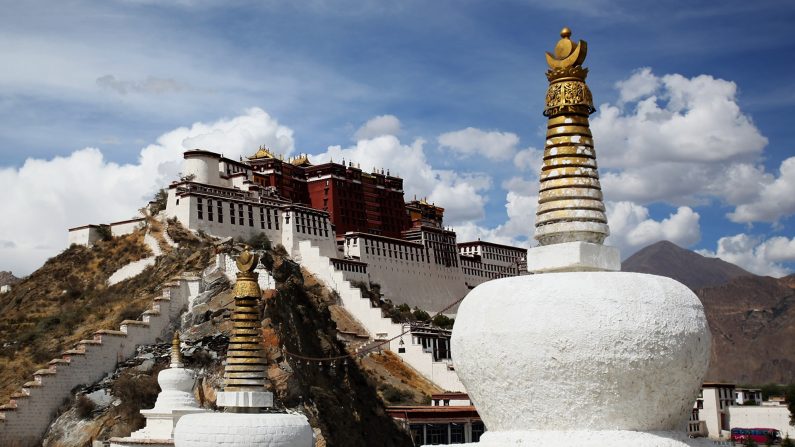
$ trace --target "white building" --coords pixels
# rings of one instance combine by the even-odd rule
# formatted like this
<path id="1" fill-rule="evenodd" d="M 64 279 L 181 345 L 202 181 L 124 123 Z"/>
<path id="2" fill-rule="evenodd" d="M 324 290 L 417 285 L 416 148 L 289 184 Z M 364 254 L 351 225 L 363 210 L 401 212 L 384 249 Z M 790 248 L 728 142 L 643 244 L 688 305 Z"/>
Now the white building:
<path id="1" fill-rule="evenodd" d="M 737 405 L 761 405 L 762 401 L 762 394 L 761 389 L 735 388 L 735 401 Z"/>
<path id="2" fill-rule="evenodd" d="M 713 439 L 728 439 L 731 426 L 729 416 L 729 408 L 735 404 L 735 397 L 734 395 L 735 385 L 723 383 L 704 383 L 699 398 L 696 403 L 699 411 L 699 419 L 704 422 L 706 430 L 706 436 Z"/>

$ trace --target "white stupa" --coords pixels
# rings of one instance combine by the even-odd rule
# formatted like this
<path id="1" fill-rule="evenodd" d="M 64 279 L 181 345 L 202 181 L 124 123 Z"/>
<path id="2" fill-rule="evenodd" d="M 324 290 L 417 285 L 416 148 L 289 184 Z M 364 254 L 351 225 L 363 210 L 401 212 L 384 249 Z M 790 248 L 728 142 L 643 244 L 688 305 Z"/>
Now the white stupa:
<path id="1" fill-rule="evenodd" d="M 146 426 L 142 429 L 134 432 L 127 438 L 110 438 L 111 447 L 137 447 L 141 446 L 156 447 L 174 446 L 173 434 L 176 424 L 183 415 L 208 411 L 200 407 L 193 394 L 193 387 L 196 379 L 193 372 L 184 368 L 180 350 L 179 332 L 175 331 L 172 343 L 170 368 L 162 370 L 158 375 L 158 381 L 161 391 L 158 395 L 154 408 L 140 411 L 146 419 Z"/>
<path id="2" fill-rule="evenodd" d="M 569 30 L 565 27 L 553 54 L 547 53 L 549 86 L 544 114 L 549 118 L 536 223 L 536 238 L 541 245 L 528 251 L 528 269 L 533 275 L 494 280 L 477 286 L 460 305 L 452 335 L 452 349 L 458 373 L 488 430 L 478 443 L 483 446 L 628 447 L 680 447 L 700 442 L 687 439 L 684 428 L 708 365 L 711 338 L 702 306 L 696 295 L 685 286 L 667 277 L 621 272 L 619 250 L 601 244 L 609 233 L 598 177 L 595 153 L 587 116 L 594 111 L 591 94 L 584 80 L 588 70 L 582 67 L 587 48 L 585 42 L 572 43 Z"/>
<path id="3" fill-rule="evenodd" d="M 184 416 L 177 424 L 174 435 L 176 447 L 255 447 L 312 447 L 314 443 L 313 431 L 306 417 L 298 414 L 264 413 L 266 409 L 273 406 L 273 395 L 265 390 L 268 362 L 262 345 L 261 322 L 259 303 L 261 293 L 254 270 L 259 258 L 246 250 L 237 259 L 238 272 L 235 287 L 235 308 L 232 315 L 234 330 L 228 347 L 224 378 L 224 391 L 217 394 L 216 406 L 225 408 L 223 413 L 213 412 Z"/>

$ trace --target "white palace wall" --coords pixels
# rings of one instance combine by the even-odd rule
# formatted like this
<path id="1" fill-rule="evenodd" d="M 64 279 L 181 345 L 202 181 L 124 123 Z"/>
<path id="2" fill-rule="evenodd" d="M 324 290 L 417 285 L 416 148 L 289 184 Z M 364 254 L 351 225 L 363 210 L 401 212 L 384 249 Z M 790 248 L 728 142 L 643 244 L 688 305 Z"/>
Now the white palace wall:
<path id="1" fill-rule="evenodd" d="M 421 244 L 394 239 L 381 238 L 373 239 L 361 235 L 355 239 L 347 238 L 345 244 L 345 254 L 367 264 L 367 272 L 370 282 L 379 284 L 381 293 L 396 305 L 404 303 L 412 307 L 416 306 L 429 312 L 437 312 L 446 305 L 466 295 L 470 291 L 460 268 L 456 266 L 447 267 L 435 261 L 432 251 L 428 250 Z M 455 307 L 444 312 L 454 313 Z"/>
<path id="2" fill-rule="evenodd" d="M 352 286 L 343 273 L 334 269 L 331 259 L 321 254 L 319 249 L 309 241 L 301 241 L 299 245 L 299 252 L 296 258 L 302 265 L 320 280 L 339 294 L 342 304 L 349 313 L 361 323 L 374 339 L 381 340 L 395 339 L 390 341 L 387 348 L 397 355 L 421 374 L 442 388 L 448 391 L 465 391 L 450 362 L 435 362 L 431 353 L 424 352 L 421 344 L 414 344 L 410 331 L 400 338 L 400 334 L 409 329 L 403 325 L 394 323 L 388 318 L 383 318 L 380 307 L 372 307 L 370 300 L 362 296 L 361 291 L 356 287 Z M 404 344 L 400 345 L 401 339 Z"/>

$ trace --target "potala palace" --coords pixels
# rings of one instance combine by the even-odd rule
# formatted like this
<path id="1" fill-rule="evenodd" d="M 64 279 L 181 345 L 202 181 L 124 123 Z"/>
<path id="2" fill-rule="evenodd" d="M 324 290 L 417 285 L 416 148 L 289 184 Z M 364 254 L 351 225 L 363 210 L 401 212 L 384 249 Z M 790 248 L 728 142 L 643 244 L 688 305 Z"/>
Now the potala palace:
<path id="1" fill-rule="evenodd" d="M 430 312 L 444 311 L 454 315 L 456 306 L 444 309 L 464 297 L 472 288 L 488 280 L 518 275 L 526 269 L 527 249 L 481 241 L 458 243 L 455 232 L 443 226 L 443 208 L 422 200 L 404 202 L 403 179 L 383 172 L 365 172 L 351 162 L 313 165 L 307 155 L 285 159 L 262 147 L 245 160 L 233 160 L 214 152 L 198 149 L 185 151 L 181 178 L 169 184 L 165 218 L 174 218 L 187 228 L 221 238 L 249 238 L 264 233 L 273 244 L 281 243 L 291 256 L 340 295 L 344 307 L 368 332 L 372 340 L 389 340 L 405 332 L 407 327 L 382 316 L 382 311 L 351 284 L 379 287 L 382 298 Z M 454 371 L 449 345 L 450 330 L 416 326 L 409 344 L 402 338 L 391 343 L 390 349 L 443 389 L 450 391 L 465 391 Z M 100 225 L 87 225 L 70 229 L 70 243 L 89 244 L 100 237 Z M 132 230 L 138 221 L 132 220 L 109 224 L 113 234 L 122 234 Z"/>

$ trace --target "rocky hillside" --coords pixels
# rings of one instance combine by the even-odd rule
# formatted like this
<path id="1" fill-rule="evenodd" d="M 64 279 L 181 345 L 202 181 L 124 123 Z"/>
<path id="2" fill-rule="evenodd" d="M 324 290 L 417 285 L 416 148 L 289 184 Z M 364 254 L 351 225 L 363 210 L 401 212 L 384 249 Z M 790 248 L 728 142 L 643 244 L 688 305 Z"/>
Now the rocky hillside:
<path id="1" fill-rule="evenodd" d="M 73 245 L 49 260 L 39 269 L 15 285 L 11 292 L 0 296 L 0 402 L 7 402 L 9 395 L 30 379 L 32 372 L 46 367 L 48 361 L 59 356 L 61 352 L 71 348 L 80 340 L 93 338 L 92 333 L 101 329 L 117 330 L 122 319 L 135 319 L 150 306 L 154 297 L 161 293 L 161 286 L 180 273 L 188 271 L 201 271 L 212 257 L 212 244 L 174 226 L 168 231 L 181 247 L 177 249 L 167 249 L 154 265 L 135 277 L 111 286 L 106 285 L 108 278 L 122 266 L 151 255 L 149 249 L 143 242 L 145 228 L 128 235 L 101 241 L 92 247 Z M 152 220 L 148 229 L 155 237 L 160 230 L 158 222 Z"/>
<path id="2" fill-rule="evenodd" d="M 640 250 L 622 262 L 622 271 L 648 273 L 673 278 L 694 290 L 701 288 L 724 284 L 737 277 L 753 275 L 737 266 L 717 258 L 708 258 L 686 249 L 680 247 L 670 241 L 659 241 Z"/>
<path id="3" fill-rule="evenodd" d="M 348 356 L 355 346 L 344 343 L 329 309 L 335 308 L 336 319 L 344 318 L 344 310 L 338 306 L 336 294 L 325 288 L 278 249 L 267 253 L 265 265 L 270 266 L 278 288 L 263 293 L 263 333 L 272 365 L 268 373 L 278 409 L 300 412 L 308 416 L 318 439 L 318 446 L 412 446 L 409 436 L 385 413 L 385 405 L 428 403 L 430 394 L 441 391 L 387 351 L 330 363 L 308 362 L 293 354 L 312 357 Z M 180 273 L 202 271 L 218 248 L 210 239 L 201 239 L 178 227 L 169 227 L 169 233 L 181 246 L 168 252 L 140 276 L 106 287 L 107 278 L 122 265 L 148 255 L 140 233 L 104 241 L 91 248 L 73 246 L 46 263 L 0 302 L 4 317 L 0 321 L 0 337 L 6 341 L 0 360 L 4 390 L 9 393 L 52 357 L 97 329 L 117 327 L 120 320 L 136 316 L 163 284 Z M 98 383 L 75 390 L 74 398 L 64 404 L 42 443 L 48 447 L 90 446 L 92 441 L 127 435 L 145 423 L 138 410 L 152 407 L 158 391 L 156 375 L 168 362 L 168 344 L 141 346 L 136 356 L 120 364 L 117 370 Z M 214 409 L 215 393 L 222 386 L 223 361 L 232 327 L 230 319 L 233 301 L 230 283 L 223 278 L 207 286 L 207 290 L 196 298 L 194 310 L 184 315 L 181 324 L 185 364 L 200 373 L 195 395 L 207 409 Z"/>
<path id="4" fill-rule="evenodd" d="M 747 384 L 780 383 L 795 383 L 795 274 L 779 279 L 754 275 L 733 264 L 714 258 L 707 258 L 663 240 L 644 248 L 621 264 L 624 270 L 654 274 L 673 278 L 691 287 L 701 299 L 713 337 L 712 355 L 707 380 Z"/>
<path id="5" fill-rule="evenodd" d="M 697 293 L 703 303 L 713 337 L 711 365 L 707 376 L 709 380 L 756 384 L 773 383 L 795 383 L 795 291 L 785 280 L 751 275 L 737 278 L 724 285 L 700 289 Z"/>
<path id="6" fill-rule="evenodd" d="M 20 281 L 20 279 L 16 277 L 9 271 L 0 271 L 0 286 L 7 285 L 11 285 L 15 284 Z"/>

